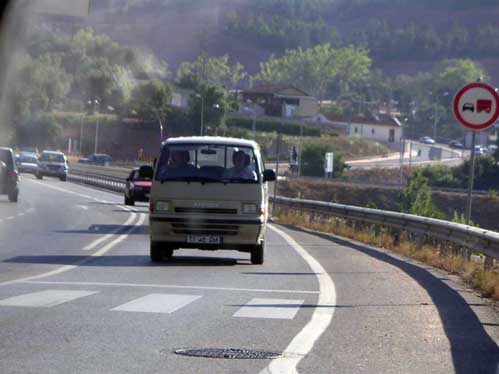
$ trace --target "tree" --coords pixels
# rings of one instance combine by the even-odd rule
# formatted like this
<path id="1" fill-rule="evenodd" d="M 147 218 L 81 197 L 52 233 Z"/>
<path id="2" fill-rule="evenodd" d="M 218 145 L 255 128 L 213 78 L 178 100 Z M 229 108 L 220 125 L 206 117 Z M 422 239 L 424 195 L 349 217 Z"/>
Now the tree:
<path id="1" fill-rule="evenodd" d="M 401 200 L 401 211 L 406 213 L 438 219 L 446 219 L 445 215 L 437 208 L 433 202 L 431 189 L 427 178 L 423 175 L 423 171 L 418 168 L 408 181 L 407 186 L 402 193 Z"/>
<path id="2" fill-rule="evenodd" d="M 203 134 L 217 134 L 220 128 L 225 127 L 225 113 L 227 112 L 229 104 L 225 90 L 219 86 L 200 85 L 190 98 L 189 112 L 192 124 L 195 124 L 195 134 L 201 134 L 201 120 L 203 123 Z"/>
<path id="3" fill-rule="evenodd" d="M 61 61 L 60 57 L 54 55 L 46 54 L 30 62 L 21 69 L 15 90 L 14 105 L 16 109 L 15 111 L 20 117 L 27 116 L 31 113 L 52 110 L 53 106 L 62 101 L 70 90 L 72 80 L 70 75 L 65 72 L 61 65 Z"/>
<path id="4" fill-rule="evenodd" d="M 333 80 L 342 81 L 342 88 L 346 87 L 353 82 L 368 78 L 371 61 L 366 50 L 353 47 L 341 48 L 335 48 L 328 44 L 323 44 L 307 49 L 286 50 L 284 56 L 280 57 L 271 56 L 268 61 L 260 63 L 260 71 L 252 80 L 276 83 L 294 84 L 323 99 L 327 88 Z"/>
<path id="5" fill-rule="evenodd" d="M 131 95 L 131 100 L 130 109 L 135 111 L 138 116 L 146 120 L 158 120 L 163 121 L 170 109 L 172 94 L 172 89 L 170 84 L 159 81 L 151 81 L 134 88 Z"/>
<path id="6" fill-rule="evenodd" d="M 60 147 L 62 139 L 62 127 L 51 115 L 37 115 L 32 117 L 26 118 L 20 121 L 15 128 L 15 143 L 20 146 L 28 145 L 31 146 L 35 145 L 42 149 L 50 147 Z"/>
<path id="7" fill-rule="evenodd" d="M 182 63 L 177 71 L 177 80 L 182 87 L 193 89 L 202 84 L 216 84 L 235 87 L 241 81 L 246 77 L 244 66 L 237 62 L 231 65 L 229 60 L 229 56 L 225 55 L 217 57 L 210 56 L 203 52 L 194 62 L 186 62 Z"/>

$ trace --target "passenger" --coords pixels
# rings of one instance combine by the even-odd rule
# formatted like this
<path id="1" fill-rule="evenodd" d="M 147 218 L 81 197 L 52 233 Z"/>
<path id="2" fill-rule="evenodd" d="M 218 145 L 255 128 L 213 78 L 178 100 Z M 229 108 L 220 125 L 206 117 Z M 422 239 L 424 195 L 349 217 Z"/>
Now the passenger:
<path id="1" fill-rule="evenodd" d="M 172 150 L 168 164 L 160 169 L 159 175 L 160 179 L 167 179 L 173 177 L 187 177 L 194 176 L 195 166 L 189 163 L 190 159 L 189 151 L 185 150 Z"/>
<path id="2" fill-rule="evenodd" d="M 243 151 L 236 149 L 232 156 L 233 167 L 228 169 L 227 168 L 226 177 L 234 179 L 245 179 L 255 181 L 257 180 L 257 176 L 254 170 L 253 171 L 249 165 L 250 163 L 250 156 Z"/>

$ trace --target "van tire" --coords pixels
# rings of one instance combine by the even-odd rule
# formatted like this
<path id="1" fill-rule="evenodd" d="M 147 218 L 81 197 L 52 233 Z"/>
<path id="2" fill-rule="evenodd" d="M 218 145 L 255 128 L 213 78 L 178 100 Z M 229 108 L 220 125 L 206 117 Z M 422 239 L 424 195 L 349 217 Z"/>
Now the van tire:
<path id="1" fill-rule="evenodd" d="M 65 181 L 67 180 L 67 176 L 65 175 L 60 177 L 60 181 L 66 182 Z"/>
<path id="2" fill-rule="evenodd" d="M 162 248 L 161 247 L 160 243 L 156 242 L 151 242 L 150 245 L 150 255 L 151 261 L 155 263 L 159 262 L 163 259 L 164 253 Z"/>
<path id="3" fill-rule="evenodd" d="M 167 248 L 163 249 L 163 257 L 167 259 L 173 258 L 172 257 L 174 252 L 173 248 Z"/>
<path id="4" fill-rule="evenodd" d="M 263 264 L 264 260 L 264 242 L 260 243 L 262 244 L 256 245 L 254 246 L 251 251 L 251 263 L 255 265 L 258 265 Z"/>
<path id="5" fill-rule="evenodd" d="M 39 173 L 37 173 L 36 176 L 36 178 L 40 180 L 43 179 L 43 175 Z"/>

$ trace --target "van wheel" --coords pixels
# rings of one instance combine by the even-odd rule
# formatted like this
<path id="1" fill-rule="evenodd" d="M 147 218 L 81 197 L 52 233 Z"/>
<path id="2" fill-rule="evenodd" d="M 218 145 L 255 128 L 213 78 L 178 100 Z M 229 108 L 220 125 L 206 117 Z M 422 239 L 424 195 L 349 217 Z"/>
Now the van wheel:
<path id="1" fill-rule="evenodd" d="M 43 175 L 38 173 L 36 174 L 36 178 L 40 180 L 43 179 Z"/>
<path id="2" fill-rule="evenodd" d="M 161 261 L 163 258 L 163 251 L 161 247 L 160 243 L 156 242 L 151 242 L 150 245 L 150 255 L 151 261 L 156 263 Z"/>
<path id="3" fill-rule="evenodd" d="M 163 257 L 167 259 L 173 258 L 172 257 L 174 252 L 173 248 L 167 248 L 163 250 Z"/>
<path id="4" fill-rule="evenodd" d="M 259 264 L 263 264 L 264 260 L 264 242 L 261 243 L 261 244 L 254 246 L 252 250 L 251 251 L 251 263 L 255 265 Z"/>
<path id="5" fill-rule="evenodd" d="M 67 180 L 67 176 L 65 175 L 60 177 L 60 181 L 66 182 L 65 181 Z"/>
<path id="6" fill-rule="evenodd" d="M 20 193 L 17 190 L 9 192 L 8 196 L 8 200 L 11 202 L 15 202 L 15 204 L 18 200 L 18 193 Z"/>

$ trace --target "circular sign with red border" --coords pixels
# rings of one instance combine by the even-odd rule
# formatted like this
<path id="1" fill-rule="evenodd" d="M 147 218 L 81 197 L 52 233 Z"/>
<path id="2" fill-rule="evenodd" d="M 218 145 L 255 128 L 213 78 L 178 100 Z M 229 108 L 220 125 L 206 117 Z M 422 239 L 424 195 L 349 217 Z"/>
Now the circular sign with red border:
<path id="1" fill-rule="evenodd" d="M 499 116 L 499 96 L 495 88 L 485 83 L 478 82 L 469 84 L 460 89 L 454 98 L 453 105 L 454 114 L 457 120 L 465 127 L 470 130 L 479 131 L 484 130 L 490 127 L 495 123 Z"/>

